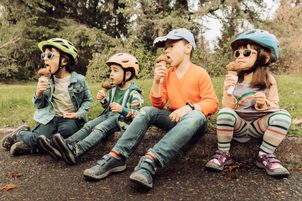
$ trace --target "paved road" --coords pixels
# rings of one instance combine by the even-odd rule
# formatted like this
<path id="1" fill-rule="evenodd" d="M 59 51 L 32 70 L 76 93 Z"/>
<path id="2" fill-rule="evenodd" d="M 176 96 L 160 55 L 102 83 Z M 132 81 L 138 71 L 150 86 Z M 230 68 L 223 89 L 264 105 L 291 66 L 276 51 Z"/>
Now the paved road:
<path id="1" fill-rule="evenodd" d="M 255 154 L 244 147 L 234 146 L 234 149 L 240 148 L 241 151 L 235 150 L 234 158 L 238 166 L 231 166 L 235 169 L 228 169 L 222 173 L 217 173 L 205 171 L 203 166 L 212 153 L 215 148 L 215 145 L 208 146 L 209 151 L 198 151 L 203 149 L 204 142 L 202 142 L 190 150 L 186 154 L 180 153 L 170 162 L 167 167 L 158 170 L 153 189 L 149 191 L 139 188 L 131 183 L 128 178 L 141 155 L 159 138 L 149 135 L 138 148 L 138 149 L 128 161 L 128 167 L 126 171 L 120 174 L 112 175 L 105 179 L 97 182 L 86 181 L 82 175 L 83 170 L 95 164 L 96 160 L 102 155 L 108 152 L 115 142 L 115 138 L 108 139 L 107 143 L 102 143 L 82 157 L 77 165 L 73 166 L 68 166 L 61 162 L 53 161 L 49 156 L 43 155 L 32 155 L 16 157 L 11 157 L 7 151 L 0 150 L 0 189 L 9 183 L 17 185 L 15 189 L 8 191 L 0 191 L 0 200 L 14 200 L 44 200 L 104 200 L 108 201 L 115 200 L 206 200 L 278 200 L 297 201 L 302 200 L 302 166 L 300 161 L 294 164 L 286 164 L 291 172 L 290 178 L 280 179 L 275 179 L 269 176 L 262 170 L 257 168 L 254 164 L 254 158 Z"/>

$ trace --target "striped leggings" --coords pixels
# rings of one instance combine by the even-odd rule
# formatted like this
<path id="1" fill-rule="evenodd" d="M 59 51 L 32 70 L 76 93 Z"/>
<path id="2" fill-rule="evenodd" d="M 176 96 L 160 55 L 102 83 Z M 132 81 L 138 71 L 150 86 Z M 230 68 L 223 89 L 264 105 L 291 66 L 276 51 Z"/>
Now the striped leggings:
<path id="1" fill-rule="evenodd" d="M 236 112 L 232 109 L 228 108 L 224 108 L 219 111 L 217 119 L 217 127 L 218 149 L 224 151 L 228 152 L 230 150 L 231 142 L 233 138 L 239 142 L 243 142 L 247 141 L 252 137 L 259 138 L 263 139 L 262 143 L 260 147 L 260 151 L 270 154 L 274 153 L 275 150 L 285 137 L 287 133 L 291 123 L 291 119 L 290 115 L 287 111 L 283 110 L 269 114 L 253 121 L 246 121 L 238 116 Z"/>

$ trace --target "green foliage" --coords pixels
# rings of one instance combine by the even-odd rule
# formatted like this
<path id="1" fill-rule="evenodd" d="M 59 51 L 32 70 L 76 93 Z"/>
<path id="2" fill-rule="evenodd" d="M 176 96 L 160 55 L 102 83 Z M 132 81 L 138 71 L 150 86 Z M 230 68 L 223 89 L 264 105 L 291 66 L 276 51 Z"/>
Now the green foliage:
<path id="1" fill-rule="evenodd" d="M 193 56 L 193 61 L 207 69 L 212 76 L 222 75 L 225 71 L 225 66 L 231 59 L 230 42 L 239 31 L 247 29 L 247 25 L 251 24 L 257 27 L 266 27 L 267 23 L 260 19 L 260 13 L 266 8 L 264 2 L 257 0 L 249 1 L 245 0 L 213 1 L 201 0 L 195 8 L 191 6 L 192 1 L 183 0 L 179 1 L 170 0 L 166 1 L 160 0 L 101 0 L 82 1 L 62 0 L 29 0 L 25 1 L 13 0 L 1 0 L 0 5 L 0 80 L 30 80 L 35 79 L 35 73 L 42 64 L 39 58 L 40 53 L 37 47 L 38 42 L 54 37 L 61 37 L 71 41 L 79 50 L 80 59 L 76 70 L 82 74 L 87 74 L 88 78 L 94 81 L 106 79 L 108 75 L 108 69 L 105 64 L 106 60 L 113 54 L 117 52 L 130 52 L 138 58 L 141 68 L 139 78 L 152 78 L 152 68 L 154 61 L 160 50 L 156 50 L 153 46 L 153 40 L 157 37 L 167 33 L 174 28 L 184 27 L 190 29 L 194 34 L 198 47 Z M 298 43 L 299 31 L 295 34 L 285 34 L 289 30 L 293 33 L 300 28 L 298 25 L 301 17 L 300 12 L 301 8 L 300 4 L 296 3 L 296 9 L 291 9 L 287 6 L 287 11 L 294 11 L 292 15 L 287 15 L 287 19 L 293 18 L 291 29 L 284 29 L 280 26 L 275 26 L 275 32 L 278 37 L 284 34 L 285 38 L 292 35 L 291 41 L 281 39 L 282 45 L 291 44 L 291 46 L 283 48 L 279 65 L 288 69 L 290 65 L 296 65 L 300 63 L 288 58 L 294 55 L 297 59 L 302 49 L 294 51 L 292 47 L 299 48 Z M 222 35 L 214 52 L 209 51 L 204 43 L 205 39 L 202 35 L 205 29 L 200 20 L 204 15 L 219 19 L 223 24 Z M 275 21 L 280 24 L 285 15 L 280 13 L 280 18 Z M 299 28 L 294 29 L 295 25 Z"/>
<path id="2" fill-rule="evenodd" d="M 24 122 L 28 123 L 32 128 L 35 124 L 32 118 L 33 117 L 34 107 L 31 101 L 36 85 L 36 83 L 26 83 L 20 84 L 8 85 L 0 84 L 0 94 L 3 94 L 0 98 L 0 127 L 16 127 Z M 302 85 L 302 74 L 298 75 L 285 75 L 277 76 L 280 100 L 280 107 L 289 111 L 293 119 L 296 118 L 302 119 L 302 92 L 298 90 L 298 86 Z M 93 98 L 94 98 L 92 107 L 89 111 L 89 119 L 95 118 L 103 110 L 96 99 L 96 94 L 100 87 L 100 82 L 90 82 L 89 86 L 92 92 Z M 140 79 L 134 80 L 143 90 L 143 94 L 145 98 L 145 105 L 150 105 L 149 93 L 152 83 L 151 79 Z M 214 77 L 212 80 L 218 99 L 221 101 L 223 89 L 222 90 L 224 77 Z M 291 125 L 289 133 L 290 136 L 302 136 L 302 129 L 301 125 Z M 217 113 L 210 117 L 210 131 L 215 131 Z"/>

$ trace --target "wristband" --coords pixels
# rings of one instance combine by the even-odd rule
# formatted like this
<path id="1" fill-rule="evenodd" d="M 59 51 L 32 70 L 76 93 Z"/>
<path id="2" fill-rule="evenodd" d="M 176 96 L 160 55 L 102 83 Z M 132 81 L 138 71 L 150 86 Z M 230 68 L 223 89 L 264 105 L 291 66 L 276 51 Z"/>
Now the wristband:
<path id="1" fill-rule="evenodd" d="M 193 103 L 191 102 L 187 102 L 186 105 L 187 105 L 193 110 L 195 110 L 195 107 Z"/>

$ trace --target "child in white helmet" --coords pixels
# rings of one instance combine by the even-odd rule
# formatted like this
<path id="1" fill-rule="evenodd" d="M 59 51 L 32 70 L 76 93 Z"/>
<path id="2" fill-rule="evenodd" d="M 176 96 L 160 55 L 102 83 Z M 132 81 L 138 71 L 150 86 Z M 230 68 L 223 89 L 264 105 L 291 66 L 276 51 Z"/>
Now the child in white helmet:
<path id="1" fill-rule="evenodd" d="M 14 156 L 24 154 L 34 153 L 38 149 L 37 138 L 42 135 L 50 139 L 54 133 L 60 132 L 64 138 L 68 137 L 77 131 L 80 124 L 87 119 L 86 115 L 92 103 L 92 97 L 86 81 L 85 77 L 73 71 L 73 69 L 77 61 L 77 49 L 67 40 L 59 38 L 54 38 L 40 42 L 38 45 L 41 51 L 42 51 L 41 58 L 44 62 L 44 68 L 38 72 L 43 72 L 38 82 L 35 94 L 33 100 L 36 110 L 34 114 L 34 119 L 37 123 L 37 125 L 31 132 L 28 126 L 21 126 L 11 133 L 5 136 L 2 140 L 2 146 Z"/>
<path id="2" fill-rule="evenodd" d="M 139 65 L 137 60 L 133 55 L 126 53 L 117 53 L 108 59 L 106 63 L 111 69 L 110 77 L 112 88 L 107 92 L 103 89 L 98 92 L 97 99 L 101 101 L 101 103 L 105 109 L 103 113 L 96 118 L 88 122 L 78 131 L 65 140 L 60 133 L 54 135 L 50 142 L 46 137 L 42 136 L 39 137 L 39 143 L 53 158 L 57 160 L 61 158 L 68 164 L 75 164 L 78 158 L 109 135 L 117 131 L 124 131 L 142 106 L 143 103 L 142 90 L 134 83 L 130 81 L 136 77 L 139 71 Z"/>
<path id="3" fill-rule="evenodd" d="M 262 142 L 256 163 L 257 166 L 266 170 L 267 174 L 276 177 L 285 177 L 289 175 L 288 169 L 284 168 L 273 153 L 285 137 L 291 124 L 291 116 L 287 111 L 279 108 L 279 98 L 276 80 L 269 70 L 270 64 L 274 62 L 278 59 L 279 51 L 279 45 L 278 41 L 274 35 L 266 31 L 257 29 L 240 34 L 231 44 L 234 54 L 235 61 L 230 63 L 227 67 L 228 72 L 224 84 L 224 91 L 222 100 L 223 108 L 218 112 L 217 123 L 218 149 L 210 161 L 206 164 L 206 168 L 211 170 L 222 171 L 226 165 L 230 165 L 232 161 L 229 151 L 231 146 L 232 139 L 242 142 L 247 142 L 251 137 L 262 138 Z"/>

